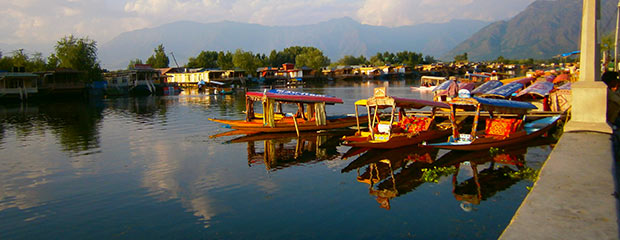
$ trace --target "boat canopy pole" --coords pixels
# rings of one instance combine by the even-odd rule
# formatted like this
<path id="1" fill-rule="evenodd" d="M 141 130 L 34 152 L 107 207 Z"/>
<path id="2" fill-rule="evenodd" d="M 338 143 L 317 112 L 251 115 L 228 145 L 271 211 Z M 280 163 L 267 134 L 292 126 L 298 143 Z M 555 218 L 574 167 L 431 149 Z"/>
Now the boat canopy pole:
<path id="1" fill-rule="evenodd" d="M 476 115 L 475 115 L 473 124 L 472 129 L 471 136 L 472 142 L 475 138 L 476 132 L 477 130 L 480 113 L 481 105 L 479 102 L 476 107 Z"/>
<path id="2" fill-rule="evenodd" d="M 355 111 L 356 119 L 357 133 L 355 134 L 360 134 L 361 130 L 360 127 L 360 123 L 358 109 L 358 105 L 355 104 Z"/>
<path id="3" fill-rule="evenodd" d="M 457 128 L 458 127 L 456 121 L 455 117 L 456 113 L 456 110 L 453 105 L 450 105 L 450 120 L 452 124 L 452 131 L 453 137 L 455 140 L 458 139 L 459 135 Z"/>
<path id="4" fill-rule="evenodd" d="M 392 125 L 394 121 L 394 117 L 396 109 L 396 105 L 395 103 L 392 105 L 391 116 L 388 135 L 388 140 L 391 136 L 392 130 Z"/>
<path id="5" fill-rule="evenodd" d="M 372 135 L 373 133 L 374 135 L 374 132 L 371 125 L 372 125 L 371 121 L 371 117 L 370 106 L 367 105 L 367 114 L 369 127 L 368 127 Z"/>

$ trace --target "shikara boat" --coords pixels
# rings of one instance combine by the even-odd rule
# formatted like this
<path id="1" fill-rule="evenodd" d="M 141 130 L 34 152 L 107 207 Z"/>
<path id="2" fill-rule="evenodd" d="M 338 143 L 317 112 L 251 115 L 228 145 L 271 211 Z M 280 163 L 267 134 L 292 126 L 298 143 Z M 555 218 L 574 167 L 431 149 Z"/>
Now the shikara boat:
<path id="1" fill-rule="evenodd" d="M 356 102 L 356 114 L 358 105 L 365 105 L 368 113 L 368 131 L 361 131 L 358 124 L 358 131 L 355 135 L 343 137 L 343 143 L 349 146 L 361 148 L 376 148 L 389 149 L 418 144 L 424 141 L 435 139 L 449 135 L 451 132 L 449 123 L 441 124 L 436 124 L 435 113 L 440 108 L 449 108 L 449 104 L 438 102 L 425 100 L 387 96 L 385 87 L 375 88 L 375 93 L 372 98 Z M 406 109 L 420 109 L 429 106 L 432 110 L 430 116 L 407 116 Z M 389 116 L 389 120 L 381 120 L 381 110 L 391 109 L 390 114 L 383 114 Z M 370 112 L 374 110 L 374 114 Z"/>
<path id="2" fill-rule="evenodd" d="M 421 80 L 420 86 L 418 87 L 411 87 L 411 90 L 416 91 L 430 91 L 432 90 L 439 85 L 447 80 L 447 78 L 446 77 L 428 76 L 422 76 L 420 82 Z"/>
<path id="3" fill-rule="evenodd" d="M 272 90 L 261 92 L 250 92 L 246 93 L 246 119 L 240 120 L 213 119 L 209 118 L 212 121 L 225 124 L 230 128 L 254 133 L 269 132 L 288 132 L 311 131 L 344 128 L 355 125 L 359 121 L 365 121 L 356 117 L 344 115 L 340 116 L 326 116 L 325 105 L 342 104 L 342 99 L 336 97 L 309 93 L 291 91 L 279 89 L 272 89 Z M 282 111 L 282 104 L 292 104 L 297 106 L 297 112 L 293 114 L 287 114 Z M 254 102 L 260 102 L 263 108 L 263 114 L 255 113 L 254 108 Z"/>
<path id="4" fill-rule="evenodd" d="M 561 115 L 542 118 L 531 122 L 526 123 L 525 114 L 532 109 L 536 109 L 536 106 L 530 103 L 498 99 L 490 99 L 474 97 L 469 98 L 465 97 L 454 98 L 449 104 L 451 111 L 450 119 L 453 119 L 453 132 L 447 142 L 430 144 L 426 144 L 429 146 L 446 149 L 472 151 L 488 149 L 492 147 L 503 147 L 522 143 L 537 138 L 545 133 L 554 126 L 556 122 L 560 119 Z M 475 113 L 471 134 L 459 134 L 458 130 L 460 126 L 454 121 L 456 113 L 458 109 L 477 112 Z M 481 111 L 488 111 L 490 118 L 486 119 L 485 131 L 478 131 L 477 129 Z M 493 113 L 501 113 L 516 114 L 519 118 L 495 118 Z"/>

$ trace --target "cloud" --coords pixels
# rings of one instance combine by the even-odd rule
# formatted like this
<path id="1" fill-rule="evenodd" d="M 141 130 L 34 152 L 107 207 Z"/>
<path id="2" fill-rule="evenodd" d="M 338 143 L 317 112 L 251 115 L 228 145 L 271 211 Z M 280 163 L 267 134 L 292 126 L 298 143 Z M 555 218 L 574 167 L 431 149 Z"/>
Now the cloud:
<path id="1" fill-rule="evenodd" d="M 454 19 L 472 19 L 490 21 L 509 19 L 535 0 L 504 0 L 500 1 L 494 0 L 444 0 L 440 1 L 432 0 L 366 0 L 357 12 L 357 18 L 363 23 L 372 25 L 393 26 L 399 26 L 423 23 L 433 23 L 448 22 Z"/>
<path id="2" fill-rule="evenodd" d="M 0 10 L 0 31 L 7 34 L 0 35 L 0 44 L 38 44 L 45 43 L 52 45 L 59 39 L 70 34 L 80 37 L 88 37 L 100 43 L 105 42 L 123 32 L 149 27 L 153 27 L 176 21 L 185 20 L 201 22 L 214 22 L 226 20 L 275 26 L 312 24 L 323 21 L 348 16 L 366 24 L 388 26 L 398 26 L 429 22 L 445 22 L 455 19 L 476 19 L 489 21 L 509 18 L 523 9 L 534 0 L 414 0 L 109 0 L 105 1 L 93 0 L 21 0 L 19 1 L 7 1 Z M 482 9 L 493 9 L 492 11 Z"/>

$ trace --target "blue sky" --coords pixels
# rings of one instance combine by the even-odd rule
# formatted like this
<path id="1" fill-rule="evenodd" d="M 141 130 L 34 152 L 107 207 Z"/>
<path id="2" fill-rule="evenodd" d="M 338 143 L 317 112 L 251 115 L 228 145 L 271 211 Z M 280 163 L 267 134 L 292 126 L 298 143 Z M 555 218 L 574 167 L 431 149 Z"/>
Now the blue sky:
<path id="1" fill-rule="evenodd" d="M 311 24 L 335 18 L 347 16 L 365 24 L 394 27 L 429 22 L 439 23 L 457 19 L 474 19 L 491 21 L 508 19 L 524 9 L 535 0 L 105 0 L 0 0 L 0 38 L 2 44 L 53 44 L 62 37 L 71 34 L 80 37 L 88 37 L 100 43 L 108 41 L 122 32 L 158 26 L 162 24 L 183 20 L 202 22 L 214 22 L 226 20 L 275 26 L 282 25 L 296 25 Z"/>

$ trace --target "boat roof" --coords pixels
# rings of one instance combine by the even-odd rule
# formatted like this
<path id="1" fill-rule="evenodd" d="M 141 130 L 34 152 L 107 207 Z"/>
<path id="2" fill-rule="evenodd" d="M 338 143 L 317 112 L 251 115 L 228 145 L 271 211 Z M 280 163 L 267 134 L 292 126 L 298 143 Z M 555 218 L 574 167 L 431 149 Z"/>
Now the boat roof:
<path id="1" fill-rule="evenodd" d="M 446 77 L 432 76 L 422 76 L 421 79 L 422 80 L 426 79 L 431 80 L 447 80 L 447 78 Z"/>
<path id="2" fill-rule="evenodd" d="M 443 82 L 432 90 L 432 92 L 435 92 L 443 90 L 447 90 L 452 83 L 458 83 L 456 84 L 460 83 L 454 80 L 448 80 Z"/>
<path id="3" fill-rule="evenodd" d="M 472 91 L 471 94 L 483 94 L 489 91 L 498 87 L 502 86 L 503 84 L 501 81 L 497 80 L 492 80 L 488 81 L 479 86 Z"/>
<path id="4" fill-rule="evenodd" d="M 427 100 L 408 98 L 396 97 L 386 96 L 381 97 L 372 97 L 366 100 L 366 105 L 370 106 L 385 107 L 390 107 L 394 106 L 404 108 L 411 108 L 420 109 L 428 106 L 430 107 L 449 108 L 449 105 L 445 103 Z M 359 101 L 355 103 L 358 105 L 363 105 L 358 103 Z"/>
<path id="5" fill-rule="evenodd" d="M 532 109 L 537 109 L 536 105 L 526 102 L 515 101 L 500 99 L 493 99 L 487 98 L 474 97 L 470 98 L 455 98 L 448 103 L 453 107 L 465 109 L 470 108 L 475 108 L 479 103 L 482 111 L 493 111 L 505 113 L 518 113 L 522 114 Z"/>
<path id="6" fill-rule="evenodd" d="M 334 104 L 338 103 L 342 104 L 343 100 L 340 98 L 332 96 L 324 95 L 302 92 L 298 92 L 280 89 L 273 89 L 262 92 L 247 92 L 246 96 L 253 98 L 256 100 L 261 99 L 265 97 L 272 99 L 276 101 L 286 102 L 307 103 L 311 103 L 324 102 L 327 104 Z"/>
<path id="7" fill-rule="evenodd" d="M 525 84 L 516 81 L 515 82 L 511 82 L 491 90 L 481 95 L 484 97 L 498 97 L 505 98 L 509 97 L 514 93 L 518 91 L 525 86 L 523 85 Z"/>
<path id="8" fill-rule="evenodd" d="M 0 78 L 3 77 L 15 77 L 32 78 L 39 77 L 39 75 L 31 73 L 23 72 L 0 72 Z"/>
<path id="9" fill-rule="evenodd" d="M 554 88 L 554 84 L 552 82 L 544 81 L 540 81 L 534 83 L 528 87 L 519 92 L 516 97 L 520 97 L 526 94 L 538 95 L 536 96 L 544 97 L 548 95 L 550 91 Z"/>

